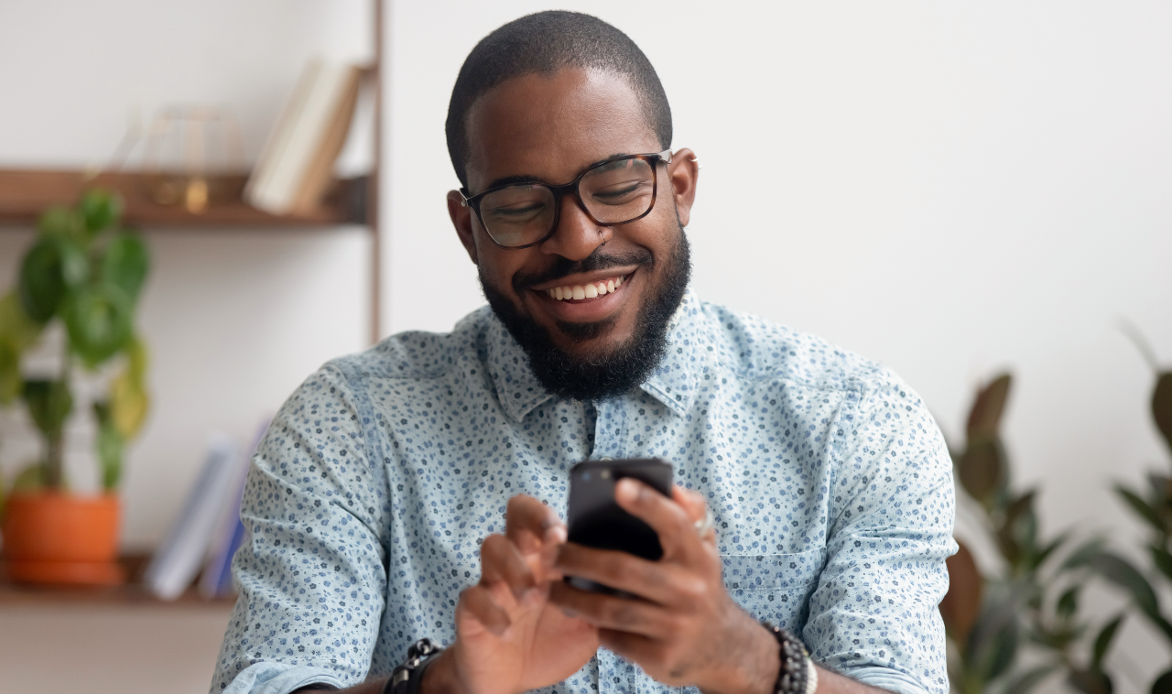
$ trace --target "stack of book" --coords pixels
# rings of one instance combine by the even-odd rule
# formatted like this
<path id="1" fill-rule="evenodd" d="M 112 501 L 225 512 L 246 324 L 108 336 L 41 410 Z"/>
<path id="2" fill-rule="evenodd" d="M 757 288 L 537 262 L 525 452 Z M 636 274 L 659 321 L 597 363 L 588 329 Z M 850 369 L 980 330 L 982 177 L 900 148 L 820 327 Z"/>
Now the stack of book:
<path id="1" fill-rule="evenodd" d="M 260 429 L 252 447 L 244 451 L 233 438 L 223 434 L 212 435 L 203 467 L 184 503 L 181 511 L 145 571 L 143 580 L 148 590 L 162 600 L 173 600 L 182 595 L 198 576 L 198 592 L 207 599 L 230 596 L 235 590 L 231 574 L 232 558 L 244 539 L 245 530 L 240 517 L 240 505 L 251 456 L 267 428 L 267 419 Z"/>
<path id="2" fill-rule="evenodd" d="M 244 190 L 245 201 L 259 209 L 279 215 L 309 212 L 318 207 L 332 180 L 335 162 L 347 138 L 358 98 L 361 70 L 358 66 L 331 63 L 315 58 L 306 66 L 267 141 Z"/>

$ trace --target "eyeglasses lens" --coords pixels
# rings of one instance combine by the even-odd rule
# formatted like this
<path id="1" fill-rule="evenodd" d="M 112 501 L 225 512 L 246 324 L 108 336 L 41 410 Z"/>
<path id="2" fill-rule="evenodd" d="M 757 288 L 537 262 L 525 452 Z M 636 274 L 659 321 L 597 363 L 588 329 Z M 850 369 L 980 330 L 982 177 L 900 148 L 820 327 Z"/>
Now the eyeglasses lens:
<path id="1" fill-rule="evenodd" d="M 607 163 L 588 171 L 579 182 L 579 192 L 582 202 L 591 216 L 601 224 L 621 224 L 638 218 L 649 210 L 654 200 L 655 168 L 647 161 L 640 158 L 630 158 Z M 522 246 L 538 242 L 551 231 L 555 216 L 555 201 L 553 191 L 543 184 L 510 186 L 488 194 L 480 201 L 480 216 L 485 229 L 498 244 L 507 247 Z"/>

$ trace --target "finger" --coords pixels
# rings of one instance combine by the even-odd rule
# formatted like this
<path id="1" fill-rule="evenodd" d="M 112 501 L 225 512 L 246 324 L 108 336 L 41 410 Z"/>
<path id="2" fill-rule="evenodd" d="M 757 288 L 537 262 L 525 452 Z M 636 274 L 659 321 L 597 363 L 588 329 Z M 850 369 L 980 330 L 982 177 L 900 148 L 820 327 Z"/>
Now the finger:
<path id="1" fill-rule="evenodd" d="M 500 582 L 507 585 L 516 599 L 520 600 L 525 593 L 536 586 L 537 582 L 528 564 L 510 541 L 502 535 L 491 535 L 482 543 L 481 550 L 482 573 L 480 583 L 485 586 Z"/>
<path id="2" fill-rule="evenodd" d="M 481 628 L 499 636 L 512 624 L 506 610 L 496 604 L 489 589 L 478 584 L 461 592 L 456 611 L 456 624 L 465 636 L 474 636 Z"/>
<path id="3" fill-rule="evenodd" d="M 554 510 L 536 499 L 525 495 L 517 495 L 509 500 L 506 513 L 506 536 L 525 554 L 538 553 L 548 544 L 559 544 L 565 541 L 566 535 L 565 526 Z"/>
<path id="4" fill-rule="evenodd" d="M 686 606 L 704 594 L 703 579 L 681 566 L 648 561 L 622 551 L 600 550 L 586 547 L 568 542 L 559 549 L 556 569 L 565 575 L 587 579 L 637 596 L 653 603 L 665 606 Z"/>
<path id="5" fill-rule="evenodd" d="M 628 512 L 647 523 L 658 535 L 666 557 L 685 557 L 691 554 L 698 545 L 698 537 L 687 513 L 681 505 L 657 492 L 649 486 L 635 479 L 627 477 L 618 481 L 615 486 L 615 498 L 618 505 Z"/>
<path id="6" fill-rule="evenodd" d="M 702 494 L 693 490 L 689 490 L 677 485 L 673 489 L 673 500 L 684 509 L 694 528 L 699 524 L 703 522 L 708 512 L 707 504 Z M 715 543 L 715 529 L 711 527 L 700 539 Z"/>
<path id="7" fill-rule="evenodd" d="M 581 619 L 599 629 L 613 629 L 661 639 L 669 637 L 675 630 L 675 619 L 668 610 L 649 602 L 583 591 L 559 581 L 551 586 L 549 600 L 560 607 L 568 617 Z"/>

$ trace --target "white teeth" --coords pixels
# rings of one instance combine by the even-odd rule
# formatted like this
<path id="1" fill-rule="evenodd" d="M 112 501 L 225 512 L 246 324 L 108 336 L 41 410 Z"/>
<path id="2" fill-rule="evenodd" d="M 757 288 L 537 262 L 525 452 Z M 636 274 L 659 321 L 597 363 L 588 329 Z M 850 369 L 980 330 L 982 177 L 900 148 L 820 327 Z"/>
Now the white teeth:
<path id="1" fill-rule="evenodd" d="M 617 277 L 591 284 L 584 285 L 557 287 L 546 290 L 549 296 L 556 300 L 576 300 L 591 299 L 611 293 L 623 285 L 623 276 Z"/>

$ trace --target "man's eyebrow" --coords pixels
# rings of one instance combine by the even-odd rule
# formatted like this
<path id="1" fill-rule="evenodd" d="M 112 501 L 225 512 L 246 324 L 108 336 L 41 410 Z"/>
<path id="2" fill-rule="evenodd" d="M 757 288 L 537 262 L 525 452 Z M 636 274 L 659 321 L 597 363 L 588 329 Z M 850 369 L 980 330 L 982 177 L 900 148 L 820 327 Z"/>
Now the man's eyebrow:
<path id="1" fill-rule="evenodd" d="M 497 178 L 493 180 L 481 192 L 504 186 L 518 184 L 528 184 L 539 183 L 547 185 L 562 185 L 560 184 L 552 184 L 537 177 L 532 175 L 514 175 Z M 631 156 L 629 153 L 616 153 L 592 162 L 581 169 L 579 173 L 593 167 L 617 158 Z"/>

